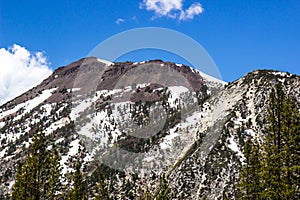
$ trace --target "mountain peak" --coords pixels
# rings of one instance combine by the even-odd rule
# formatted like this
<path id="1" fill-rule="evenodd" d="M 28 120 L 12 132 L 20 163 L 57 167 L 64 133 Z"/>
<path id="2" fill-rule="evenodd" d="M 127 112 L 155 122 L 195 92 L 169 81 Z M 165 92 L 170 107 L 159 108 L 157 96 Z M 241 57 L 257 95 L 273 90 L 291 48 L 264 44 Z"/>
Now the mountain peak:
<path id="1" fill-rule="evenodd" d="M 95 181 L 99 179 L 99 172 L 104 173 L 107 184 L 114 185 L 109 196 L 113 199 L 133 199 L 123 195 L 129 193 L 138 196 L 141 189 L 148 188 L 153 194 L 158 190 L 160 176 L 165 173 L 172 193 L 180 199 L 195 199 L 199 198 L 220 199 L 224 190 L 229 198 L 234 198 L 234 186 L 238 179 L 239 171 L 244 159 L 243 150 L 245 140 L 250 137 L 260 142 L 264 142 L 265 127 L 268 109 L 267 105 L 269 92 L 276 82 L 281 82 L 285 91 L 300 105 L 300 77 L 282 72 L 266 70 L 257 70 L 248 74 L 232 83 L 226 84 L 188 66 L 159 60 L 152 60 L 138 63 L 128 62 L 109 62 L 94 57 L 84 58 L 58 69 L 40 84 L 11 101 L 0 107 L 0 197 L 10 198 L 15 178 L 17 162 L 22 161 L 32 141 L 32 136 L 41 130 L 45 133 L 48 148 L 57 147 L 61 155 L 62 181 L 71 174 L 77 161 L 83 162 L 83 172 L 88 181 L 89 197 L 93 198 L 97 190 Z"/>

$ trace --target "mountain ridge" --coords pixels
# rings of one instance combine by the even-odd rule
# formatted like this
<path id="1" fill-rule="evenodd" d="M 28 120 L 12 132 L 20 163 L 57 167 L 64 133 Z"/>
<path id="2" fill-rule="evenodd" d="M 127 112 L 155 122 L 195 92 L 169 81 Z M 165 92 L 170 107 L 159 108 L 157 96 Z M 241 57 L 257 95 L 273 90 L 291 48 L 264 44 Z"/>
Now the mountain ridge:
<path id="1" fill-rule="evenodd" d="M 9 197 L 13 183 L 15 171 L 14 167 L 18 161 L 22 159 L 30 143 L 32 135 L 41 127 L 49 139 L 49 145 L 53 143 L 61 145 L 60 149 L 64 174 L 70 173 L 76 159 L 82 159 L 85 165 L 83 171 L 90 179 L 99 169 L 96 158 L 92 158 L 94 148 L 87 140 L 102 141 L 98 144 L 112 146 L 116 144 L 127 150 L 145 152 L 142 161 L 148 165 L 143 167 L 147 173 L 139 174 L 137 179 L 133 172 L 135 167 L 142 167 L 138 163 L 129 165 L 133 170 L 120 173 L 118 166 L 113 166 L 118 170 L 109 172 L 116 176 L 107 176 L 107 183 L 116 184 L 116 188 L 111 188 L 111 197 L 119 199 L 126 190 L 121 182 L 129 179 L 130 190 L 134 197 L 138 196 L 139 184 L 145 189 L 147 184 L 150 191 L 155 191 L 160 173 L 165 172 L 170 183 L 172 193 L 179 199 L 197 199 L 206 197 L 210 199 L 219 199 L 224 190 L 230 198 L 235 198 L 233 184 L 238 180 L 239 170 L 243 161 L 243 141 L 250 136 L 262 142 L 265 134 L 264 123 L 266 123 L 267 101 L 270 90 L 275 83 L 279 82 L 283 84 L 285 90 L 300 106 L 300 77 L 292 74 L 268 70 L 256 70 L 231 83 L 217 82 L 208 81 L 198 72 L 187 66 L 158 60 L 141 63 L 124 62 L 108 65 L 95 58 L 78 60 L 65 67 L 60 67 L 49 77 L 37 86 L 13 100 L 0 107 L 0 125 L 1 137 L 0 156 L 1 176 L 0 195 Z M 165 66 L 184 77 L 191 86 L 191 95 L 185 89 L 177 85 L 170 85 L 166 88 L 149 83 L 132 86 L 128 86 L 119 84 L 123 75 L 142 66 L 152 66 L 153 64 Z M 154 106 L 161 102 L 167 113 L 166 117 L 157 115 L 158 119 L 166 119 L 163 127 L 158 134 L 145 140 L 138 139 L 124 134 L 123 130 L 131 130 L 135 127 L 125 123 L 130 120 L 138 124 L 149 123 L 150 119 L 147 106 Z M 86 77 L 79 80 L 77 76 L 83 72 L 79 67 L 84 65 L 93 67 L 89 69 L 102 68 L 106 70 L 96 71 L 102 73 L 101 79 L 94 83 L 96 87 L 78 87 Z M 128 100 L 127 95 L 135 95 L 136 100 L 125 105 L 121 101 Z M 131 72 L 130 77 L 128 84 L 132 80 L 139 80 L 135 74 Z M 163 168 L 153 168 L 154 161 Z M 91 185 L 90 197 L 96 189 Z M 95 95 L 87 96 L 89 91 L 94 91 Z M 137 145 L 136 149 L 130 146 L 131 142 Z M 118 163 L 124 167 L 129 163 Z M 103 151 L 107 151 L 107 147 L 101 147 Z M 111 164 L 109 160 L 105 161 L 107 165 Z M 123 95 L 121 100 L 114 100 Z M 93 155 L 103 155 L 99 152 Z M 195 97 L 197 101 L 191 100 Z"/>

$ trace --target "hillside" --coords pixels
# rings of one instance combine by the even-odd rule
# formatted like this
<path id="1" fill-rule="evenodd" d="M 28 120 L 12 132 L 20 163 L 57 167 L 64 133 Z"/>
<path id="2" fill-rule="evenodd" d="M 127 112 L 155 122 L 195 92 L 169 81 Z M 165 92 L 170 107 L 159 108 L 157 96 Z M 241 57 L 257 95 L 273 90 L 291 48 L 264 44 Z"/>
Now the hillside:
<path id="1" fill-rule="evenodd" d="M 235 184 L 239 179 L 240 169 L 244 161 L 243 151 L 245 140 L 250 137 L 262 143 L 265 141 L 268 98 L 272 87 L 278 82 L 282 83 L 287 94 L 300 106 L 300 76 L 269 70 L 256 70 L 229 84 L 209 77 L 201 72 L 187 66 L 158 60 L 136 63 L 129 62 L 111 63 L 95 58 L 86 58 L 57 69 L 53 74 L 36 87 L 0 107 L 0 197 L 5 199 L 10 197 L 18 162 L 22 161 L 32 141 L 32 136 L 42 130 L 46 135 L 48 148 L 55 146 L 59 149 L 61 157 L 60 163 L 62 167 L 62 184 L 68 185 L 67 179 L 74 170 L 78 160 L 83 163 L 82 170 L 87 180 L 91 199 L 97 192 L 96 184 L 100 171 L 105 177 L 105 182 L 109 187 L 110 197 L 114 199 L 135 199 L 148 188 L 153 194 L 157 192 L 160 176 L 165 173 L 174 199 L 220 199 L 224 191 L 229 198 L 236 199 Z"/>

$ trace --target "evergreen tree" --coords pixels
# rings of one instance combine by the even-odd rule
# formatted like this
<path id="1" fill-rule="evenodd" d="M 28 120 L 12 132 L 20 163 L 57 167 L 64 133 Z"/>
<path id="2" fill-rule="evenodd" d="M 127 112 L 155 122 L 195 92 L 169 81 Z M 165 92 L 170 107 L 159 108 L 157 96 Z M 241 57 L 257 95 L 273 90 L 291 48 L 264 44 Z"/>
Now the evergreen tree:
<path id="1" fill-rule="evenodd" d="M 283 124 L 284 124 L 282 132 L 284 133 L 282 139 L 284 144 L 282 149 L 283 161 L 282 173 L 283 191 L 283 196 L 287 199 L 300 199 L 300 157 L 300 114 L 297 105 L 293 104 L 290 99 L 286 99 L 283 108 L 284 112 L 282 118 Z"/>
<path id="2" fill-rule="evenodd" d="M 222 196 L 222 200 L 229 200 L 229 199 L 226 194 L 224 190 Z"/>
<path id="3" fill-rule="evenodd" d="M 143 199 L 146 200 L 152 200 L 152 196 L 148 188 L 147 189 L 146 191 Z"/>
<path id="4" fill-rule="evenodd" d="M 110 199 L 109 196 L 107 189 L 107 185 L 105 184 L 105 180 L 103 175 L 104 174 L 100 173 L 98 184 L 98 188 L 99 192 L 95 199 L 96 200 L 108 200 Z"/>
<path id="5" fill-rule="evenodd" d="M 300 199 L 300 126 L 300 116 L 298 106 L 292 102 L 290 98 L 286 96 L 280 84 L 277 84 L 270 94 L 269 101 L 268 119 L 269 123 L 267 130 L 266 142 L 264 144 L 261 151 L 258 151 L 259 148 L 250 141 L 247 141 L 244 147 L 244 153 L 246 160 L 241 173 L 241 181 L 239 186 L 241 190 L 241 199 L 270 199 L 274 200 L 289 199 Z M 262 158 L 261 162 L 257 159 Z"/>
<path id="6" fill-rule="evenodd" d="M 44 133 L 41 132 L 34 135 L 33 142 L 30 146 L 29 153 L 25 159 L 24 163 L 20 164 L 19 165 L 16 176 L 16 181 L 13 187 L 12 198 L 17 200 L 21 199 L 32 200 L 47 199 L 51 200 L 56 198 L 60 188 L 60 180 L 59 182 L 60 171 L 59 160 L 60 158 L 57 152 L 53 156 L 51 153 L 46 147 L 46 141 Z"/>
<path id="7" fill-rule="evenodd" d="M 147 186 L 146 192 L 144 194 L 143 193 L 141 197 L 139 197 L 139 200 L 153 200 L 154 199 L 151 194 Z"/>
<path id="8" fill-rule="evenodd" d="M 285 95 L 280 84 L 276 84 L 276 89 L 273 88 L 270 94 L 269 101 L 269 114 L 268 118 L 270 125 L 268 128 L 268 134 L 267 132 L 266 142 L 264 146 L 265 155 L 264 164 L 262 174 L 264 179 L 263 184 L 264 192 L 263 190 L 262 196 L 267 199 L 271 199 L 278 200 L 283 198 L 281 193 L 282 191 L 283 183 L 281 180 L 281 168 L 283 164 L 282 143 L 282 126 L 283 126 L 282 122 L 283 106 L 285 99 Z"/>
<path id="9" fill-rule="evenodd" d="M 50 157 L 49 170 L 49 180 L 48 178 L 46 187 L 48 187 L 47 193 L 47 197 L 49 200 L 56 199 L 57 195 L 57 193 L 61 190 L 62 186 L 62 185 L 60 181 L 61 171 L 60 160 L 61 158 L 57 149 L 55 147 L 54 149 L 54 154 Z"/>
<path id="10" fill-rule="evenodd" d="M 258 145 L 253 144 L 253 143 L 250 139 L 246 141 L 244 148 L 245 164 L 242 169 L 241 174 L 241 178 L 240 182 L 238 186 L 239 190 L 239 199 L 260 199 L 261 190 L 260 183 L 260 176 L 261 164 L 259 158 L 260 158 L 259 149 Z"/>
<path id="11" fill-rule="evenodd" d="M 83 178 L 82 171 L 81 173 L 80 167 L 81 169 L 81 164 L 79 163 L 77 163 L 75 173 L 74 171 L 73 180 L 73 188 L 69 191 L 67 199 L 72 200 L 87 200 L 87 193 L 86 184 Z"/>
<path id="12" fill-rule="evenodd" d="M 24 167 L 23 166 L 21 163 L 19 163 L 16 175 L 16 181 L 13 187 L 12 198 L 12 200 L 26 200 L 26 199 L 30 200 L 34 198 L 31 198 L 31 195 L 28 189 L 27 188 L 28 184 L 26 183 L 30 182 L 31 177 L 28 177 L 29 172 L 28 168 Z M 25 160 L 24 165 L 27 165 Z"/>
<path id="13" fill-rule="evenodd" d="M 159 189 L 158 194 L 155 199 L 158 200 L 169 200 L 170 198 L 170 190 L 168 182 L 165 177 L 165 173 L 164 175 L 163 173 L 160 179 Z"/>
<path id="14" fill-rule="evenodd" d="M 285 96 L 281 84 L 277 84 L 270 94 L 269 103 L 269 119 L 270 125 L 268 128 L 267 140 L 264 146 L 265 155 L 264 156 L 264 161 L 262 170 L 263 188 L 262 196 L 267 199 L 300 199 L 299 190 L 299 181 L 298 183 L 299 175 L 299 147 L 300 143 L 299 136 L 299 124 L 300 124 L 298 107 L 292 103 L 291 99 Z"/>

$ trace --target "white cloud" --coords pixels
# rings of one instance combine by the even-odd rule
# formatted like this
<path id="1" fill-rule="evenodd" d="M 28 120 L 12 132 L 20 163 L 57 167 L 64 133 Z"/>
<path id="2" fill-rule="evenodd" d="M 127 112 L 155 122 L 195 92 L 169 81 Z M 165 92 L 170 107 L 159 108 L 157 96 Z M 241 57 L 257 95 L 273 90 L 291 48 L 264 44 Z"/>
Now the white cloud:
<path id="1" fill-rule="evenodd" d="M 182 11 L 179 17 L 180 20 L 187 20 L 195 18 L 193 17 L 200 14 L 203 13 L 204 10 L 201 4 L 196 2 L 197 3 L 193 3 L 186 11 Z"/>
<path id="2" fill-rule="evenodd" d="M 201 14 L 204 10 L 201 4 L 197 2 L 193 3 L 188 9 L 184 9 L 183 6 L 183 0 L 143 0 L 143 1 L 140 5 L 140 9 L 145 9 L 148 11 L 152 11 L 156 14 L 153 17 L 153 19 L 160 17 L 178 18 L 180 20 L 190 20 L 194 18 L 194 16 Z"/>
<path id="3" fill-rule="evenodd" d="M 174 12 L 182 9 L 182 0 L 143 0 L 143 1 L 140 5 L 140 9 L 145 8 L 149 11 L 154 11 L 157 16 L 164 16 L 173 17 L 175 13 Z"/>
<path id="4" fill-rule="evenodd" d="M 116 24 L 120 24 L 124 22 L 125 22 L 125 20 L 121 18 L 119 18 L 116 20 Z"/>
<path id="5" fill-rule="evenodd" d="M 47 60 L 43 53 L 41 52 L 32 53 L 25 49 L 25 48 L 15 44 L 13 46 L 7 49 L 3 48 L 0 48 L 0 105 L 20 95 L 38 84 L 52 73 L 51 69 L 49 69 Z"/>

